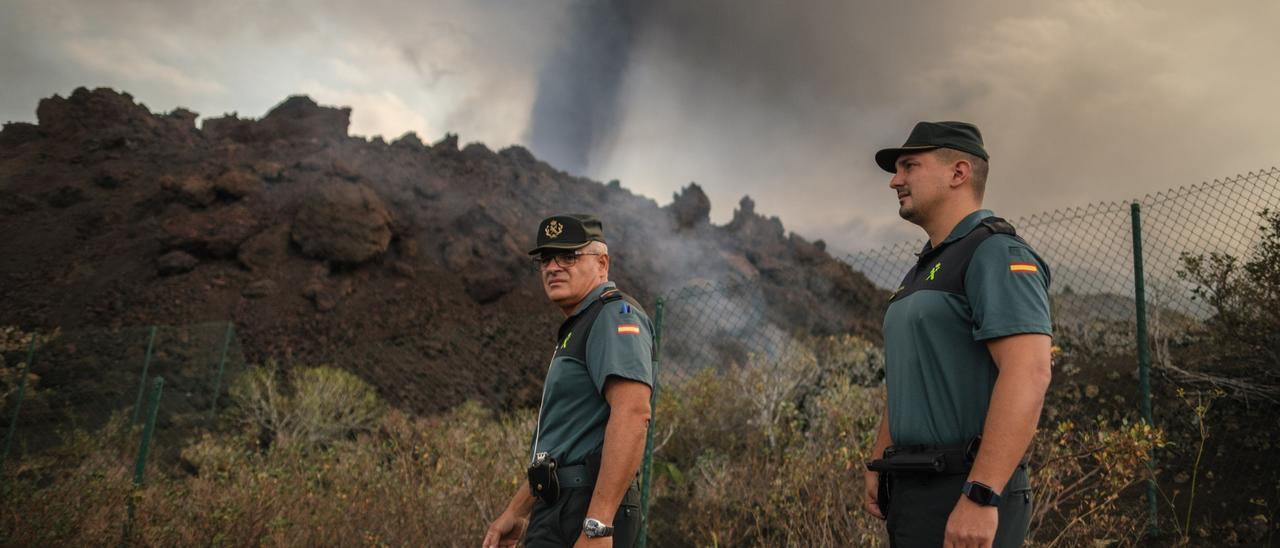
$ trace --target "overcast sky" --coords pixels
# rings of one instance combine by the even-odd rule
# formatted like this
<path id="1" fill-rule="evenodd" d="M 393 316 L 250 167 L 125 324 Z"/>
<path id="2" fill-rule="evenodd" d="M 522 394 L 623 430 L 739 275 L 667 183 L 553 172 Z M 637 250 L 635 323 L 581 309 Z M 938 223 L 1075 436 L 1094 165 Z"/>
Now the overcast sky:
<path id="1" fill-rule="evenodd" d="M 124 89 L 158 113 L 182 106 L 209 117 L 232 111 L 256 118 L 290 94 L 306 93 L 323 104 L 352 106 L 352 134 L 395 136 L 413 130 L 430 142 L 451 131 L 495 149 L 520 143 L 562 168 L 603 181 L 612 179 L 663 204 L 690 180 L 702 184 L 712 199 L 712 221 L 726 222 L 742 194 L 752 195 L 760 212 L 781 217 L 787 228 L 845 252 L 921 236 L 917 229 L 896 217 L 896 201 L 871 156 L 877 148 L 899 145 L 916 120 L 968 120 L 980 125 L 993 160 L 986 205 L 1010 218 L 1071 205 L 1123 199 L 1280 164 L 1279 2 L 1268 1 L 873 2 L 869 1 L 617 0 L 392 0 L 333 2 L 0 0 L 0 121 L 34 121 L 37 100 L 82 86 Z"/>

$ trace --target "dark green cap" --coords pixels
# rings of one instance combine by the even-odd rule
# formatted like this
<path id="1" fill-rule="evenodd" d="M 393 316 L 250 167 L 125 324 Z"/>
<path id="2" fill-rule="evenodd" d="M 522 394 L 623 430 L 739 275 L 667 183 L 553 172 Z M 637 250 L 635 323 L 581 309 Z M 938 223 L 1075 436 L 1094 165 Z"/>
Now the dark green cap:
<path id="1" fill-rule="evenodd" d="M 605 242 L 602 223 L 596 216 L 588 214 L 569 214 L 553 216 L 545 219 L 540 223 L 536 237 L 536 247 L 529 251 L 529 255 L 536 255 L 545 250 L 571 250 L 580 248 L 593 241 Z"/>
<path id="2" fill-rule="evenodd" d="M 875 160 L 882 169 L 891 173 L 896 173 L 896 160 L 903 154 L 939 148 L 948 148 L 968 153 L 986 160 L 990 159 L 984 148 L 981 133 L 975 125 L 969 123 L 952 121 L 936 122 L 922 122 L 916 124 L 902 147 L 882 149 L 875 154 Z"/>

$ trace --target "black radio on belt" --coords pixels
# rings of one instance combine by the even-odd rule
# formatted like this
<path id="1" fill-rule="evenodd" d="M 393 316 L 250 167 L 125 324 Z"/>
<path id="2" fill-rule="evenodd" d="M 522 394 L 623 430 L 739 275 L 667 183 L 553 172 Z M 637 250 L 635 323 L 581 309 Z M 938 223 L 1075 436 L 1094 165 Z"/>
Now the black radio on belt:
<path id="1" fill-rule="evenodd" d="M 546 453 L 537 453 L 527 470 L 529 485 L 532 495 L 549 505 L 554 504 L 560 495 L 560 488 L 556 461 Z"/>

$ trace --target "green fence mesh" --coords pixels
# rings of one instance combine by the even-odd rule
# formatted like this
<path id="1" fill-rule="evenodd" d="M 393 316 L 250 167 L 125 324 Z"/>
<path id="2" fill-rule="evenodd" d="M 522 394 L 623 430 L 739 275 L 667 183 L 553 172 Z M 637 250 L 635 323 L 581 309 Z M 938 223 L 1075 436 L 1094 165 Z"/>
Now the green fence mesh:
<path id="1" fill-rule="evenodd" d="M 36 332 L 37 343 L 20 403 L 18 396 L 18 367 L 26 361 L 26 345 L 10 344 L 3 354 L 6 387 L 3 414 L 11 449 L 7 459 L 9 466 L 27 456 L 58 446 L 74 431 L 94 432 L 106 425 L 113 415 L 127 417 L 129 422 L 140 423 L 144 418 L 152 379 L 163 377 L 166 383 L 165 398 L 158 411 L 156 453 L 168 455 L 180 448 L 164 446 L 179 431 L 186 432 L 213 419 L 219 400 L 225 398 L 228 381 L 245 368 L 243 354 L 230 323 L 217 322 L 205 324 L 111 329 L 60 330 L 50 333 Z"/>

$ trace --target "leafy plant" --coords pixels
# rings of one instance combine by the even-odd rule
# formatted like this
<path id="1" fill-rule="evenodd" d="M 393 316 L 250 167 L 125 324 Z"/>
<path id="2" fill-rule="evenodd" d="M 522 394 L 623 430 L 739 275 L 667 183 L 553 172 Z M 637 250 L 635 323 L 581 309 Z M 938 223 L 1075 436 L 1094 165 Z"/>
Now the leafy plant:
<path id="1" fill-rule="evenodd" d="M 1254 246 L 1251 256 L 1243 260 L 1227 253 L 1181 254 L 1182 269 L 1178 271 L 1179 277 L 1194 284 L 1193 293 L 1195 298 L 1207 304 L 1214 314 L 1206 321 L 1212 337 L 1220 348 L 1224 363 L 1233 362 L 1256 366 L 1266 375 L 1275 376 L 1280 360 L 1280 319 L 1280 211 L 1263 210 L 1259 214 L 1262 219 L 1260 242 Z"/>
<path id="2" fill-rule="evenodd" d="M 303 447 L 322 447 L 333 442 L 370 429 L 382 413 L 384 408 L 372 386 L 347 371 L 330 367 L 302 367 L 291 370 L 285 383 L 280 382 L 278 363 L 268 362 L 267 366 L 252 369 L 237 379 L 229 390 L 239 417 L 245 424 L 257 429 L 261 440 L 268 443 L 273 442 L 299 445 Z"/>

